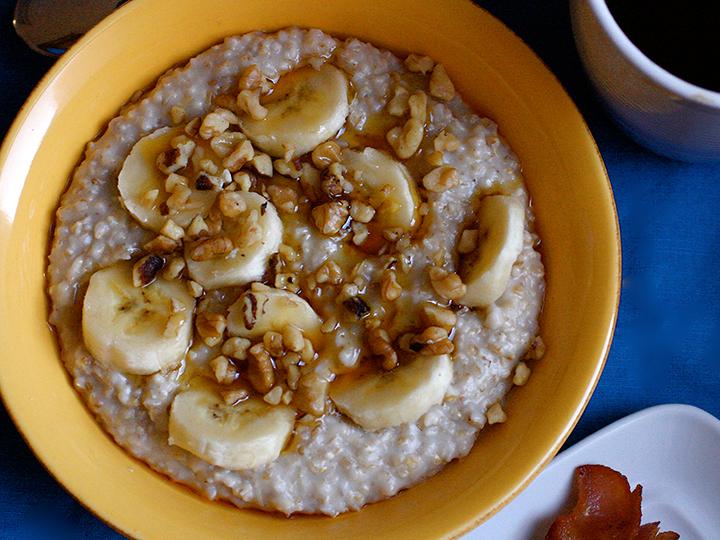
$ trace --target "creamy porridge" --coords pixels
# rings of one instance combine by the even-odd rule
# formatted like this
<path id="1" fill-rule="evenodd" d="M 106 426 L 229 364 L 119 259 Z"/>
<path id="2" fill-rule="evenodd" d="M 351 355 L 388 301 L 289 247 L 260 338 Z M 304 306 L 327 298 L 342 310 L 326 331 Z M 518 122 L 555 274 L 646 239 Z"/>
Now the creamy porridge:
<path id="1" fill-rule="evenodd" d="M 475 115 L 457 93 L 443 66 L 424 56 L 401 57 L 354 39 L 338 40 L 317 30 L 288 29 L 275 34 L 253 33 L 229 38 L 162 76 L 153 88 L 130 101 L 89 146 L 59 207 L 49 266 L 51 321 L 58 333 L 64 361 L 78 391 L 116 442 L 158 471 L 212 498 L 273 511 L 336 514 L 388 497 L 431 476 L 451 460 L 467 455 L 484 425 L 506 421 L 502 402 L 510 386 L 525 384 L 531 371 L 526 362 L 543 355 L 537 321 L 544 293 L 543 267 L 519 164 L 491 121 Z"/>

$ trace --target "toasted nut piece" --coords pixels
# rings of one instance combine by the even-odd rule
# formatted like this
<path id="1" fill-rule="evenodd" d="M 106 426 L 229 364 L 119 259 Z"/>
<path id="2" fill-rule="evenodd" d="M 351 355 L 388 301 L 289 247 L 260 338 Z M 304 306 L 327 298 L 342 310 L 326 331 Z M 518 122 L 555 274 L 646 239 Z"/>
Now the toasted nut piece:
<path id="1" fill-rule="evenodd" d="M 317 228 L 324 234 L 330 236 L 337 234 L 344 225 L 347 220 L 349 213 L 347 201 L 330 201 L 330 202 L 317 206 L 312 211 L 313 220 Z"/>
<path id="2" fill-rule="evenodd" d="M 179 277 L 183 271 L 186 265 L 184 258 L 179 256 L 176 256 L 169 259 L 163 271 L 163 278 L 169 280 L 175 279 Z"/>
<path id="3" fill-rule="evenodd" d="M 467 288 L 462 282 L 461 278 L 455 273 L 449 273 L 443 270 L 436 268 L 431 268 L 429 274 L 432 287 L 442 298 L 450 300 L 458 300 L 465 295 Z"/>
<path id="4" fill-rule="evenodd" d="M 188 291 L 194 298 L 198 298 L 202 296 L 204 292 L 203 287 L 198 283 L 192 280 L 190 280 L 185 283 Z"/>
<path id="5" fill-rule="evenodd" d="M 444 101 L 449 101 L 455 96 L 455 88 L 446 71 L 442 64 L 436 64 L 431 75 L 429 84 L 430 94 L 435 97 Z"/>
<path id="6" fill-rule="evenodd" d="M 233 177 L 234 182 L 238 185 L 239 189 L 244 192 L 249 192 L 252 187 L 253 181 L 250 175 L 247 172 L 241 171 L 234 174 Z"/>
<path id="7" fill-rule="evenodd" d="M 287 374 L 286 378 L 287 384 L 292 390 L 297 390 L 298 384 L 301 374 L 300 368 L 296 365 L 291 364 L 287 368 Z"/>
<path id="8" fill-rule="evenodd" d="M 296 179 L 300 177 L 302 173 L 300 169 L 296 167 L 295 163 L 282 159 L 276 159 L 273 163 L 275 169 L 277 173 L 286 176 Z"/>
<path id="9" fill-rule="evenodd" d="M 444 162 L 444 157 L 442 152 L 438 151 L 434 151 L 426 154 L 426 161 L 431 165 L 435 167 L 443 166 Z"/>
<path id="10" fill-rule="evenodd" d="M 249 140 L 245 140 L 238 145 L 228 156 L 223 159 L 223 166 L 227 168 L 229 171 L 234 172 L 238 171 L 249 161 L 254 158 L 254 149 L 251 142 Z"/>
<path id="11" fill-rule="evenodd" d="M 368 226 L 364 224 L 359 222 L 352 222 L 351 226 L 353 233 L 353 244 L 359 246 L 363 244 L 367 239 L 369 235 L 369 231 Z"/>
<path id="12" fill-rule="evenodd" d="M 340 161 L 341 148 L 336 141 L 326 141 L 315 148 L 311 155 L 313 164 L 319 169 L 322 170 L 326 169 L 329 165 Z"/>
<path id="13" fill-rule="evenodd" d="M 218 197 L 218 207 L 223 215 L 230 218 L 235 218 L 247 210 L 247 205 L 244 196 L 238 192 L 234 192 L 222 191 Z"/>
<path id="14" fill-rule="evenodd" d="M 176 190 L 178 186 L 188 187 L 188 181 L 186 177 L 175 173 L 170 173 L 167 177 L 164 183 L 164 188 L 167 193 L 172 193 Z"/>
<path id="15" fill-rule="evenodd" d="M 478 246 L 478 229 L 467 229 L 462 232 L 459 240 L 457 249 L 460 254 L 467 254 L 473 252 Z"/>
<path id="16" fill-rule="evenodd" d="M 250 211 L 248 216 L 241 225 L 236 236 L 236 243 L 238 247 L 243 248 L 254 245 L 262 240 L 262 230 L 259 224 L 259 216 L 257 210 L 254 209 Z"/>
<path id="17" fill-rule="evenodd" d="M 177 105 L 170 108 L 170 117 L 173 124 L 177 125 L 183 122 L 185 118 L 185 113 L 186 115 L 185 109 Z"/>
<path id="18" fill-rule="evenodd" d="M 277 405 L 281 402 L 283 394 L 283 390 L 281 386 L 276 386 L 263 396 L 263 400 L 269 404 L 273 405 Z"/>
<path id="19" fill-rule="evenodd" d="M 388 131 L 386 135 L 387 141 L 393 149 L 398 157 L 402 159 L 408 159 L 417 151 L 422 141 L 424 129 L 423 125 L 417 118 L 410 118 L 403 127 L 395 127 Z"/>
<path id="20" fill-rule="evenodd" d="M 240 144 L 246 139 L 245 135 L 241 132 L 229 131 L 224 132 L 215 136 L 211 140 L 210 145 L 212 149 L 218 156 L 223 158 L 227 156 Z"/>
<path id="21" fill-rule="evenodd" d="M 393 116 L 400 117 L 404 115 L 408 107 L 408 103 L 409 93 L 407 89 L 399 85 L 395 85 L 393 97 L 388 102 L 386 108 L 389 114 Z"/>
<path id="22" fill-rule="evenodd" d="M 303 350 L 305 344 L 303 335 L 300 329 L 293 325 L 287 325 L 283 330 L 282 336 L 284 345 L 288 350 L 299 353 Z"/>
<path id="23" fill-rule="evenodd" d="M 506 413 L 504 411 L 500 403 L 498 402 L 489 407 L 486 413 L 487 420 L 490 425 L 498 423 L 504 423 L 507 419 Z"/>
<path id="24" fill-rule="evenodd" d="M 239 78 L 238 83 L 238 90 L 248 90 L 258 88 L 265 77 L 256 65 L 253 64 L 244 69 Z"/>
<path id="25" fill-rule="evenodd" d="M 408 104 L 410 111 L 410 116 L 422 124 L 425 123 L 427 115 L 427 95 L 422 91 L 416 91 L 408 98 Z"/>
<path id="26" fill-rule="evenodd" d="M 315 279 L 318 284 L 331 283 L 329 284 L 336 285 L 342 283 L 343 279 L 343 273 L 338 264 L 331 260 L 327 260 L 315 271 Z"/>
<path id="27" fill-rule="evenodd" d="M 286 213 L 293 213 L 296 211 L 299 199 L 299 196 L 296 190 L 289 186 L 272 184 L 267 186 L 267 192 L 274 205 L 280 210 Z"/>
<path id="28" fill-rule="evenodd" d="M 413 338 L 410 343 L 410 349 L 424 355 L 431 355 L 448 354 L 454 351 L 454 344 L 448 338 L 448 331 L 444 328 L 437 326 L 430 326 L 421 333 Z"/>
<path id="29" fill-rule="evenodd" d="M 278 357 L 282 355 L 284 351 L 283 337 L 281 333 L 273 331 L 269 331 L 264 334 L 263 339 L 263 343 L 266 350 L 274 357 Z"/>
<path id="30" fill-rule="evenodd" d="M 187 229 L 186 234 L 191 238 L 197 238 L 209 234 L 209 228 L 202 216 L 198 215 L 193 218 L 193 219 Z"/>
<path id="31" fill-rule="evenodd" d="M 251 345 L 251 343 L 248 339 L 237 337 L 232 337 L 223 342 L 222 351 L 223 355 L 239 360 L 245 360 L 247 356 L 247 352 Z"/>
<path id="32" fill-rule="evenodd" d="M 393 301 L 398 299 L 402 293 L 402 288 L 397 280 L 397 274 L 392 270 L 386 270 L 383 274 L 381 282 L 381 295 L 383 300 L 388 301 Z"/>
<path id="33" fill-rule="evenodd" d="M 320 329 L 323 334 L 328 334 L 332 332 L 336 329 L 338 325 L 338 320 L 334 317 L 330 317 L 325 320 L 322 324 Z"/>
<path id="34" fill-rule="evenodd" d="M 294 394 L 291 390 L 287 390 L 283 393 L 281 401 L 286 405 L 289 405 L 292 401 Z"/>
<path id="35" fill-rule="evenodd" d="M 315 357 L 315 351 L 312 342 L 308 338 L 304 338 L 303 348 L 300 352 L 301 359 L 307 364 L 313 361 Z"/>
<path id="36" fill-rule="evenodd" d="M 248 369 L 247 373 L 250 383 L 257 392 L 264 394 L 270 391 L 274 384 L 275 379 L 272 362 L 270 355 L 264 347 L 262 343 L 258 343 L 249 348 L 248 365 Z"/>
<path id="37" fill-rule="evenodd" d="M 196 147 L 196 143 L 183 134 L 171 140 L 171 149 L 160 153 L 156 159 L 156 165 L 160 171 L 166 174 L 170 174 L 187 166 L 188 162 Z"/>
<path id="38" fill-rule="evenodd" d="M 435 138 L 433 143 L 434 149 L 441 152 L 447 151 L 451 152 L 456 151 L 460 148 L 461 144 L 459 140 L 451 133 L 444 130 Z"/>
<path id="39" fill-rule="evenodd" d="M 163 268 L 165 264 L 165 259 L 159 255 L 151 254 L 140 259 L 134 264 L 132 273 L 133 281 L 133 285 L 136 287 L 144 287 L 154 282 L 158 274 Z"/>
<path id="40" fill-rule="evenodd" d="M 432 70 L 434 65 L 434 61 L 430 57 L 426 56 L 422 56 L 411 54 L 406 57 L 404 63 L 406 67 L 409 71 L 417 73 L 426 74 Z"/>
<path id="41" fill-rule="evenodd" d="M 434 326 L 444 328 L 448 333 L 457 323 L 457 315 L 451 310 L 429 302 L 422 305 L 420 312 L 421 321 L 428 326 Z"/>
<path id="42" fill-rule="evenodd" d="M 146 251 L 154 253 L 168 253 L 174 251 L 178 246 L 177 242 L 163 235 L 159 235 L 149 242 L 144 245 L 143 248 Z"/>
<path id="43" fill-rule="evenodd" d="M 171 219 L 167 219 L 160 231 L 161 234 L 170 238 L 177 241 L 183 238 L 185 234 L 184 229 L 177 224 Z"/>
<path id="44" fill-rule="evenodd" d="M 282 272 L 276 274 L 274 284 L 276 288 L 283 289 L 297 294 L 300 290 L 300 280 L 297 274 L 293 273 L 286 273 Z"/>
<path id="45" fill-rule="evenodd" d="M 186 204 L 188 200 L 192 193 L 191 189 L 185 186 L 177 185 L 171 195 L 168 198 L 165 203 L 169 209 L 182 209 Z"/>
<path id="46" fill-rule="evenodd" d="M 459 180 L 457 176 L 457 171 L 455 168 L 447 166 L 442 166 L 434 169 L 423 177 L 422 184 L 428 191 L 437 192 L 442 192 L 448 189 L 455 187 L 459 184 Z"/>
<path id="47" fill-rule="evenodd" d="M 430 326 L 423 330 L 420 334 L 416 336 L 415 341 L 424 345 L 437 342 L 448 338 L 448 331 L 444 328 L 437 326 Z"/>
<path id="48" fill-rule="evenodd" d="M 539 335 L 533 341 L 530 347 L 525 356 L 526 359 L 531 360 L 538 360 L 542 359 L 545 354 L 546 350 L 546 346 L 543 340 Z"/>
<path id="49" fill-rule="evenodd" d="M 525 362 L 519 362 L 515 369 L 513 379 L 513 384 L 517 386 L 522 386 L 526 384 L 529 379 L 531 373 L 530 369 Z"/>
<path id="50" fill-rule="evenodd" d="M 388 371 L 394 369 L 398 364 L 398 359 L 397 354 L 394 350 L 391 354 L 386 355 L 383 359 L 381 364 L 383 369 Z"/>
<path id="51" fill-rule="evenodd" d="M 238 387 L 225 390 L 221 390 L 221 395 L 225 404 L 230 405 L 235 405 L 242 402 L 249 398 L 250 394 L 247 388 L 243 387 Z"/>
<path id="52" fill-rule="evenodd" d="M 213 160 L 209 159 L 210 158 L 207 158 L 199 160 L 198 165 L 201 170 L 210 175 L 217 175 L 219 171 L 218 167 Z"/>
<path id="53" fill-rule="evenodd" d="M 184 128 L 184 132 L 187 136 L 191 137 L 195 137 L 198 133 L 201 122 L 201 117 L 195 117 L 186 124 Z"/>
<path id="54" fill-rule="evenodd" d="M 260 104 L 260 88 L 253 90 L 241 90 L 237 97 L 237 105 L 238 109 L 249 114 L 252 119 L 257 120 L 262 120 L 267 117 L 268 109 Z"/>
<path id="55" fill-rule="evenodd" d="M 226 319 L 224 315 L 220 313 L 202 311 L 197 314 L 196 319 L 196 328 L 200 336 L 205 344 L 211 347 L 219 344 L 222 340 L 226 325 Z"/>
<path id="56" fill-rule="evenodd" d="M 202 241 L 192 249 L 190 256 L 193 261 L 203 261 L 218 257 L 224 256 L 231 252 L 233 248 L 232 241 L 226 237 L 222 236 L 207 239 Z"/>
<path id="57" fill-rule="evenodd" d="M 395 242 L 399 240 L 403 233 L 404 229 L 398 227 L 390 228 L 385 228 L 382 233 L 383 237 L 387 240 L 391 242 Z"/>
<path id="58" fill-rule="evenodd" d="M 198 131 L 200 137 L 207 140 L 226 131 L 231 123 L 237 124 L 237 118 L 230 110 L 219 108 L 204 117 Z"/>
<path id="59" fill-rule="evenodd" d="M 293 398 L 293 404 L 301 411 L 317 417 L 322 416 L 325 409 L 325 404 L 328 392 L 329 382 L 316 373 L 311 372 L 301 376 L 298 382 L 296 391 Z"/>
<path id="60" fill-rule="evenodd" d="M 152 207 L 158 199 L 160 193 L 159 189 L 153 189 L 145 192 L 142 197 L 141 202 L 144 206 L 148 207 Z"/>
<path id="61" fill-rule="evenodd" d="M 350 216 L 356 221 L 362 223 L 367 223 L 371 221 L 375 215 L 376 211 L 373 207 L 368 204 L 362 202 L 358 200 L 352 200 L 350 208 Z"/>
<path id="62" fill-rule="evenodd" d="M 269 155 L 262 153 L 255 153 L 254 157 L 251 160 L 251 164 L 258 174 L 265 176 L 272 176 L 273 172 L 273 167 L 271 158 Z"/>
<path id="63" fill-rule="evenodd" d="M 230 384 L 238 377 L 238 372 L 234 364 L 225 356 L 220 355 L 212 359 L 209 363 L 209 365 L 218 383 L 223 384 Z"/>
<path id="64" fill-rule="evenodd" d="M 383 356 L 393 351 L 393 347 L 392 347 L 388 332 L 382 328 L 378 327 L 370 330 L 368 334 L 368 343 L 373 354 L 379 355 Z"/>

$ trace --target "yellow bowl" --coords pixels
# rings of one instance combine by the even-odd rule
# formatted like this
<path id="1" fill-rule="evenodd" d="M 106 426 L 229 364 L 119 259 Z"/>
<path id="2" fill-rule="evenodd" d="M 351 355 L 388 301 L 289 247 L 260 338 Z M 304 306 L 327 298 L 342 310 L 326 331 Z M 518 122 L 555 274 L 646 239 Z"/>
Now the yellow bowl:
<path id="1" fill-rule="evenodd" d="M 369 2 L 354 0 L 275 0 L 271 6 L 261 0 L 174 0 L 134 0 L 105 20 L 59 60 L 28 100 L 8 134 L 0 153 L 0 386 L 9 412 L 40 460 L 65 487 L 96 514 L 129 536 L 145 538 L 211 538 L 229 536 L 288 538 L 452 537 L 485 520 L 518 493 L 556 453 L 580 416 L 600 376 L 614 327 L 619 293 L 619 232 L 611 189 L 599 153 L 582 118 L 555 78 L 519 39 L 487 13 L 464 0 Z M 496 120 L 522 162 L 538 220 L 549 284 L 541 324 L 548 351 L 527 386 L 511 391 L 508 408 L 509 422 L 483 430 L 470 456 L 452 463 L 429 481 L 382 502 L 334 519 L 310 515 L 291 519 L 207 501 L 133 460 L 102 431 L 76 394 L 60 362 L 55 339 L 48 326 L 44 271 L 54 210 L 86 142 L 92 140 L 134 91 L 152 83 L 164 70 L 230 35 L 257 29 L 271 30 L 292 25 L 316 27 L 338 35 L 352 35 L 399 52 L 424 52 L 444 63 L 462 95 L 476 110 Z"/>

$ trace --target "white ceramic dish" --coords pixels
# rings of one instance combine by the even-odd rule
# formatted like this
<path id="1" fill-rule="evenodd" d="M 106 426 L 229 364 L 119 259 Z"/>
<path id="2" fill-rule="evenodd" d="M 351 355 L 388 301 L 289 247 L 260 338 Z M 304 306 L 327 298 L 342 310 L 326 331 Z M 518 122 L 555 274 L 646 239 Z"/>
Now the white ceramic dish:
<path id="1" fill-rule="evenodd" d="M 600 97 L 614 118 L 635 140 L 659 154 L 686 161 L 720 161 L 720 93 L 711 91 L 682 80 L 655 63 L 634 45 L 617 24 L 604 0 L 572 0 L 571 9 L 573 28 L 576 43 L 586 70 Z"/>
<path id="2" fill-rule="evenodd" d="M 717 537 L 720 526 L 720 421 L 705 411 L 686 405 L 660 405 L 635 413 L 608 426 L 558 455 L 527 489 L 491 519 L 464 537 L 463 540 L 499 539 L 508 540 L 540 540 L 544 538 L 551 522 L 572 498 L 572 480 L 575 467 L 585 464 L 602 464 L 612 467 L 627 476 L 632 488 L 638 483 L 643 485 L 643 523 L 661 520 L 661 529 L 679 532 L 681 540 L 708 540 Z"/>

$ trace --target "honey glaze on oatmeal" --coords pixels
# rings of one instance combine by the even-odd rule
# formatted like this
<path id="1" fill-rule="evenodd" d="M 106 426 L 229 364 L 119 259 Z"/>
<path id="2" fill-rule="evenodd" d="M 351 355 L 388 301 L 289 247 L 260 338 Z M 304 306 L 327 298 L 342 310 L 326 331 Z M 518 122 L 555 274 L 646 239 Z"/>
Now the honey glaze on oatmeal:
<path id="1" fill-rule="evenodd" d="M 162 77 L 155 88 L 122 110 L 99 141 L 92 143 L 61 205 L 50 267 L 53 324 L 58 328 L 65 363 L 92 409 L 120 444 L 159 471 L 208 495 L 242 506 L 333 515 L 391 495 L 430 476 L 450 460 L 466 455 L 482 425 L 505 421 L 502 400 L 509 387 L 528 382 L 531 361 L 543 356 L 536 323 L 545 284 L 520 167 L 491 121 L 477 117 L 461 100 L 443 66 L 426 57 L 411 55 L 404 60 L 352 38 L 342 42 L 315 30 L 290 29 L 274 34 L 253 33 L 229 39 Z M 82 306 L 69 300 L 67 290 L 89 284 Z M 152 310 L 155 331 L 140 324 Z M 97 313 L 96 304 L 126 307 Z M 88 200 L 99 209 L 89 217 L 84 210 Z"/>

